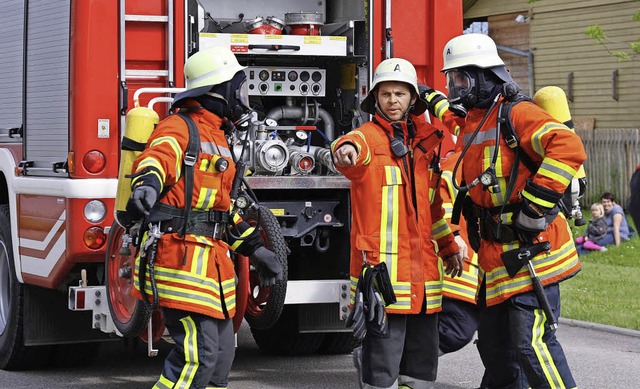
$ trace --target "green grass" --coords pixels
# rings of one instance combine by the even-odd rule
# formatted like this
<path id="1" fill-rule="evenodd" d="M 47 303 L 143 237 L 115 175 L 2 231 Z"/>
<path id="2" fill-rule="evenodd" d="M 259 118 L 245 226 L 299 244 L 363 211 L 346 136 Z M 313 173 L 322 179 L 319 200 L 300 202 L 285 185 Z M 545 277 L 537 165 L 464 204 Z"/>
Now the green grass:
<path id="1" fill-rule="evenodd" d="M 631 329 L 640 330 L 640 252 L 640 239 L 636 237 L 618 246 L 606 246 L 609 250 L 605 252 L 594 252 L 581 256 L 582 266 L 582 271 L 571 279 L 561 283 L 562 302 L 561 317 Z M 573 228 L 574 237 L 583 235 L 585 227 Z M 633 225 L 629 217 L 630 225 Z"/>

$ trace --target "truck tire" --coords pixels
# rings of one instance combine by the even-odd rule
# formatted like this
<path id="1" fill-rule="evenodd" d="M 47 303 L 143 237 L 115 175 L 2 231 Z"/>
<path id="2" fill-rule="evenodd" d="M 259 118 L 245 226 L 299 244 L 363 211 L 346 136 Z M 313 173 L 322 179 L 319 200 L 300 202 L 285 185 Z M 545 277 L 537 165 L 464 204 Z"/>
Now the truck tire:
<path id="1" fill-rule="evenodd" d="M 32 369 L 43 366 L 46 362 L 50 352 L 50 346 L 25 346 L 23 340 L 23 330 L 24 288 L 29 286 L 20 283 L 16 277 L 12 247 L 12 240 L 9 208 L 8 204 L 1 204 L 0 209 L 0 369 L 7 370 L 15 370 Z"/>
<path id="2" fill-rule="evenodd" d="M 323 341 L 319 348 L 319 352 L 325 354 L 350 354 L 354 348 L 359 346 L 360 342 L 355 339 L 352 332 L 340 332 L 336 333 L 326 333 Z"/>
<path id="3" fill-rule="evenodd" d="M 267 354 L 287 356 L 296 355 L 308 355 L 316 353 L 319 349 L 324 339 L 325 333 L 298 333 L 298 310 L 296 306 L 292 305 L 287 305 L 284 309 L 278 321 L 272 328 L 265 330 L 251 329 L 253 337 L 261 351 Z"/>
<path id="4" fill-rule="evenodd" d="M 289 252 L 288 247 L 281 232 L 280 226 L 276 218 L 268 207 L 258 206 L 256 210 L 250 210 L 243 219 L 253 226 L 259 225 L 260 233 L 267 248 L 276 253 L 283 269 L 283 279 L 270 287 L 262 289 L 259 285 L 259 278 L 256 270 L 250 270 L 248 299 L 246 308 L 245 319 L 253 330 L 265 330 L 274 326 L 283 311 L 286 294 L 286 288 L 288 276 L 288 270 L 287 257 Z"/>
<path id="5" fill-rule="evenodd" d="M 150 308 L 141 300 L 137 299 L 131 295 L 134 281 L 135 259 L 135 247 L 129 246 L 131 255 L 120 255 L 120 249 L 122 245 L 122 237 L 125 231 L 115 220 L 109 232 L 105 262 L 106 284 L 106 290 L 108 297 L 109 310 L 115 326 L 125 337 L 134 337 L 139 335 L 146 327 L 151 314 Z"/>

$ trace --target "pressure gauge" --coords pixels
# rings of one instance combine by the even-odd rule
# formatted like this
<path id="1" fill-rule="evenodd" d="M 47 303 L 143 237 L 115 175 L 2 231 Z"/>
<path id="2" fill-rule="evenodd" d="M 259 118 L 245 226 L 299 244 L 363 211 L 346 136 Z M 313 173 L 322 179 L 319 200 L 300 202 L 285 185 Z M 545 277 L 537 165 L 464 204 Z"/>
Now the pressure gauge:
<path id="1" fill-rule="evenodd" d="M 480 175 L 479 179 L 482 185 L 483 184 L 485 186 L 489 186 L 493 184 L 493 174 L 487 170 Z"/>
<path id="2" fill-rule="evenodd" d="M 241 195 L 235 201 L 235 206 L 241 209 L 245 209 L 248 206 L 249 202 L 247 198 Z"/>
<path id="3" fill-rule="evenodd" d="M 304 131 L 296 131 L 295 134 L 295 138 L 297 143 L 302 144 L 306 143 L 306 142 L 308 138 L 308 134 Z"/>
<path id="4" fill-rule="evenodd" d="M 265 118 L 265 125 L 269 127 L 274 127 L 278 125 L 276 120 L 275 120 L 271 118 L 267 118 L 266 120 Z"/>

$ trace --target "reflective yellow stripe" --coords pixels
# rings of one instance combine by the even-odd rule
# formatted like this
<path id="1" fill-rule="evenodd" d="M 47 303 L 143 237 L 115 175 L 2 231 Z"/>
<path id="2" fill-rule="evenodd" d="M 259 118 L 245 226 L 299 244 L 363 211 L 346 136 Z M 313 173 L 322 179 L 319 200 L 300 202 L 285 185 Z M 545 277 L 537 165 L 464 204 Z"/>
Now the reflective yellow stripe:
<path id="1" fill-rule="evenodd" d="M 438 119 L 442 120 L 442 117 L 444 113 L 448 109 L 450 105 L 447 99 L 443 100 L 442 100 L 435 105 L 434 110 Z"/>
<path id="2" fill-rule="evenodd" d="M 399 212 L 399 184 L 401 181 L 400 171 L 398 167 L 394 166 L 385 166 L 385 176 L 387 185 L 382 187 L 382 202 L 380 222 L 380 262 L 386 262 L 392 283 L 398 282 L 398 271 L 397 267 L 398 253 L 398 234 Z"/>
<path id="3" fill-rule="evenodd" d="M 451 233 L 451 230 L 445 219 L 442 219 L 432 224 L 432 239 L 437 240 Z"/>
<path id="4" fill-rule="evenodd" d="M 525 190 L 521 191 L 521 195 L 534 203 L 550 209 L 554 207 L 557 204 L 542 199 L 537 197 L 536 197 Z"/>
<path id="5" fill-rule="evenodd" d="M 197 242 L 201 244 L 195 246 L 192 258 L 193 258 L 191 265 L 191 273 L 206 277 L 208 265 L 208 259 L 211 251 L 211 247 L 206 237 L 194 235 L 190 235 L 195 238 Z"/>
<path id="6" fill-rule="evenodd" d="M 242 239 L 250 235 L 256 229 L 253 227 L 249 227 L 243 232 L 239 239 L 234 242 L 231 247 L 235 250 L 236 249 L 245 241 Z"/>
<path id="7" fill-rule="evenodd" d="M 554 160 L 550 158 L 546 157 L 543 161 L 537 173 L 543 176 L 548 177 L 561 183 L 565 186 L 568 186 L 573 178 L 576 174 L 576 170 L 565 164 L 559 161 Z"/>
<path id="8" fill-rule="evenodd" d="M 570 240 L 557 250 L 553 250 L 548 254 L 542 254 L 535 257 L 532 261 L 537 274 L 541 281 L 561 275 L 578 264 L 578 257 L 573 242 Z M 492 285 L 486 289 L 486 299 L 489 301 L 501 295 L 522 290 L 531 286 L 531 279 L 527 268 L 523 267 L 513 278 L 510 278 L 504 266 L 500 266 L 485 274 L 487 285 Z M 543 271 L 542 268 L 548 268 Z"/>
<path id="9" fill-rule="evenodd" d="M 172 389 L 174 385 L 174 383 L 167 378 L 165 377 L 161 374 L 160 378 L 159 379 L 153 387 L 152 389 Z"/>
<path id="10" fill-rule="evenodd" d="M 182 370 L 179 378 L 175 385 L 176 388 L 185 389 L 189 388 L 199 365 L 197 337 L 197 328 L 195 323 L 191 317 L 189 316 L 181 319 L 185 333 L 183 343 L 184 350 L 185 364 Z"/>
<path id="11" fill-rule="evenodd" d="M 151 168 L 148 174 L 154 174 L 157 178 L 161 186 L 160 190 L 162 191 L 163 185 L 166 179 L 166 173 L 159 161 L 151 157 L 147 157 L 142 160 L 137 167 L 136 172 L 139 172 L 146 168 Z M 137 177 L 132 180 L 132 186 L 137 180 L 141 177 Z"/>
<path id="12" fill-rule="evenodd" d="M 154 140 L 150 145 L 150 147 L 154 147 L 159 145 L 165 143 L 169 145 L 173 151 L 175 156 L 175 162 L 176 176 L 178 177 L 181 175 L 182 151 L 178 142 L 175 138 L 171 137 L 161 137 Z"/>
<path id="13" fill-rule="evenodd" d="M 542 157 L 545 158 L 545 151 L 542 145 L 542 137 L 549 132 L 555 130 L 561 130 L 559 131 L 565 130 L 570 131 L 568 127 L 557 123 L 547 123 L 532 134 L 531 139 L 531 144 L 534 151 Z"/>
<path id="14" fill-rule="evenodd" d="M 425 282 L 426 306 L 427 310 L 431 310 L 436 309 L 440 307 L 442 303 L 442 284 L 441 279 L 437 281 L 429 281 Z"/>
<path id="15" fill-rule="evenodd" d="M 533 313 L 535 317 L 532 332 L 532 338 L 531 345 L 537 357 L 538 361 L 549 384 L 551 389 L 566 389 L 566 388 L 554 362 L 551 354 L 548 349 L 547 345 L 543 339 L 544 335 L 544 327 L 546 320 L 543 309 L 534 309 Z"/>
<path id="16" fill-rule="evenodd" d="M 201 210 L 208 210 L 213 208 L 218 190 L 216 189 L 207 188 L 201 187 L 197 202 L 194 209 Z"/>

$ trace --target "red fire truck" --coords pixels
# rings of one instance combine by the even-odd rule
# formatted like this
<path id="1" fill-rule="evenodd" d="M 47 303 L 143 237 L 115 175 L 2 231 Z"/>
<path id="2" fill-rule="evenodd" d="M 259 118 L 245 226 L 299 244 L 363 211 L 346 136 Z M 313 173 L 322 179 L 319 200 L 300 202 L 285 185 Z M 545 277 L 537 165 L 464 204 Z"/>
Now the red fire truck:
<path id="1" fill-rule="evenodd" d="M 443 88 L 441 50 L 447 40 L 461 32 L 462 6 L 460 1 L 418 0 L 279 0 L 259 2 L 246 0 L 3 0 L 0 5 L 0 84 L 3 90 L 0 99 L 0 368 L 17 369 L 71 355 L 82 359 L 95 352 L 95 345 L 121 334 L 158 340 L 163 331 L 161 314 L 145 312 L 138 301 L 130 298 L 132 256 L 121 250 L 123 232 L 114 221 L 114 200 L 116 192 L 121 141 L 127 114 L 134 105 L 152 106 L 162 118 L 168 114 L 170 96 L 184 84 L 183 65 L 188 56 L 209 46 L 229 46 L 246 68 L 255 115 L 234 141 L 234 150 L 243 145 L 250 151 L 244 157 L 250 173 L 245 180 L 261 204 L 276 217 L 262 221 L 279 227 L 286 243 L 287 281 L 266 290 L 259 289 L 247 262 L 238 261 L 239 324 L 244 315 L 260 348 L 278 353 L 346 352 L 354 345 L 344 324 L 349 304 L 349 242 L 350 202 L 367 199 L 349 199 L 349 183 L 333 169 L 327 146 L 329 142 L 370 118 L 358 109 L 367 92 L 374 67 L 386 57 L 403 57 L 415 64 L 422 82 Z"/>

